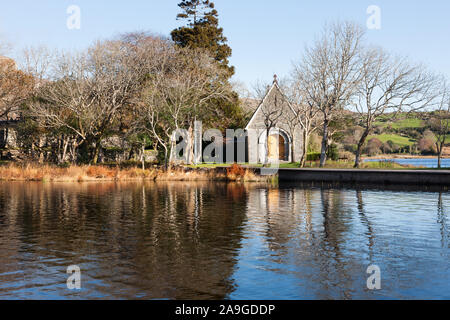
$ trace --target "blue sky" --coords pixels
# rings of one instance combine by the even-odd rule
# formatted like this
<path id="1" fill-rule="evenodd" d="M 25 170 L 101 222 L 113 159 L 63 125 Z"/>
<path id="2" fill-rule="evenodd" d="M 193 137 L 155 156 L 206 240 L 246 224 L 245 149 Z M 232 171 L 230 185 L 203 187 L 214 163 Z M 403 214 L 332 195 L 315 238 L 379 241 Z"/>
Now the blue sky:
<path id="1" fill-rule="evenodd" d="M 450 1 L 446 0 L 413 1 L 397 0 L 393 1 L 377 0 L 344 0 L 340 1 L 322 0 L 309 1 L 291 0 L 268 1 L 264 0 L 216 0 L 215 3 L 220 15 L 220 22 L 233 50 L 232 64 L 236 66 L 236 80 L 244 82 L 249 87 L 259 79 L 266 81 L 270 80 L 275 72 L 281 77 L 288 74 L 294 61 L 299 59 L 306 44 L 311 42 L 327 21 L 344 20 L 354 20 L 365 26 L 368 17 L 366 10 L 369 5 L 378 5 L 381 9 L 382 30 L 368 30 L 367 38 L 370 43 L 380 45 L 397 54 L 409 56 L 411 60 L 425 63 L 433 70 L 450 76 L 450 18 Z M 77 49 L 86 47 L 94 40 L 113 36 L 119 33 L 137 30 L 148 30 L 165 35 L 180 24 L 175 18 L 179 11 L 177 6 L 178 0 L 129 0 L 125 1 L 97 0 L 16 0 L 2 3 L 0 14 L 0 36 L 13 44 L 17 53 L 25 46 L 46 45 L 52 48 Z M 69 15 L 65 12 L 70 5 L 78 5 L 81 9 L 81 30 L 69 30 L 65 25 Z"/>

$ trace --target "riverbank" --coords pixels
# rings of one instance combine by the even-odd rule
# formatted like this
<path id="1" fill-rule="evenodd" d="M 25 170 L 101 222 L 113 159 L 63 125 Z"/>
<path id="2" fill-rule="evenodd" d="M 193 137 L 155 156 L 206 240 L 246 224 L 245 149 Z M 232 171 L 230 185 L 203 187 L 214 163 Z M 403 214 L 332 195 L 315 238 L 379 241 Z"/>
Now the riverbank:
<path id="1" fill-rule="evenodd" d="M 330 182 L 353 183 L 410 184 L 427 184 L 450 185 L 450 170 L 428 170 L 389 163 L 380 162 L 362 169 L 355 169 L 343 167 L 310 168 L 300 169 L 293 164 L 289 166 L 280 167 L 276 174 L 271 176 L 264 176 L 260 174 L 261 166 L 244 166 L 234 165 L 230 166 L 192 167 L 175 167 L 165 170 L 159 167 L 155 167 L 144 170 L 135 167 L 125 168 L 102 166 L 79 166 L 61 167 L 45 165 L 30 164 L 26 165 L 12 164 L 0 166 L 0 181 L 28 181 L 51 182 L 94 182 L 175 181 L 185 182 L 204 181 L 247 182 L 299 181 L 304 182 Z"/>
<path id="2" fill-rule="evenodd" d="M 152 168 L 144 170 L 137 168 L 125 168 L 101 166 L 78 166 L 60 167 L 48 165 L 27 164 L 29 165 L 10 164 L 8 165 L 0 166 L 0 181 L 31 181 L 54 182 L 85 182 L 134 181 L 219 181 L 242 182 L 263 182 L 268 180 L 268 177 L 263 177 L 255 173 L 255 170 L 238 166 L 220 169 L 208 168 L 193 168 L 177 167 L 166 170 L 162 168 Z"/>
<path id="3" fill-rule="evenodd" d="M 337 183 L 366 184 L 393 185 L 402 185 L 431 186 L 435 185 L 442 186 L 450 186 L 450 170 L 384 170 L 338 169 L 279 169 L 278 176 L 280 182 L 298 182 Z"/>

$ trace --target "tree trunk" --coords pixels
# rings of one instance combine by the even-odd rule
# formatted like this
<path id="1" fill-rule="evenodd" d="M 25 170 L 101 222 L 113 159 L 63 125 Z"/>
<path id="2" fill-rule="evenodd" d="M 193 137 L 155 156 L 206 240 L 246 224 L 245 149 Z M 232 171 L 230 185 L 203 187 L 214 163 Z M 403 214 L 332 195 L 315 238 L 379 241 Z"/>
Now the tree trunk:
<path id="1" fill-rule="evenodd" d="M 43 139 L 41 136 L 39 139 L 39 163 L 43 163 L 44 161 L 44 154 L 42 150 L 44 144 Z"/>
<path id="2" fill-rule="evenodd" d="M 95 145 L 93 157 L 92 163 L 95 165 L 99 162 L 98 161 L 100 150 L 101 145 L 99 141 L 95 143 Z"/>
<path id="3" fill-rule="evenodd" d="M 142 145 L 142 153 L 141 157 L 142 165 L 142 170 L 145 170 L 145 145 Z"/>
<path id="4" fill-rule="evenodd" d="M 328 138 L 328 130 L 329 120 L 324 120 L 323 129 L 323 136 L 321 149 L 320 166 L 322 168 L 325 166 L 327 158 Z"/>
<path id="5" fill-rule="evenodd" d="M 309 133 L 307 130 L 303 130 L 303 142 L 302 149 L 303 147 L 302 153 L 302 157 L 300 161 L 300 168 L 304 168 L 307 160 L 308 151 L 309 137 Z"/>
<path id="6" fill-rule="evenodd" d="M 63 140 L 63 149 L 62 154 L 61 163 L 64 163 L 67 155 L 67 151 L 70 139 L 71 138 L 68 138 Z"/>
<path id="7" fill-rule="evenodd" d="M 174 152 L 176 152 L 176 141 L 174 141 L 171 139 L 170 145 L 170 149 L 165 151 L 168 152 L 169 152 L 169 164 L 171 167 L 174 162 Z"/>
<path id="8" fill-rule="evenodd" d="M 168 169 L 168 151 L 167 146 L 163 145 L 163 146 L 165 150 L 165 155 L 164 159 L 165 163 L 164 168 L 165 166 L 165 171 L 169 170 Z"/>
<path id="9" fill-rule="evenodd" d="M 63 138 L 58 137 L 57 140 L 57 145 L 56 158 L 56 162 L 59 164 L 63 163 L 62 162 L 62 152 L 64 141 L 64 136 L 61 137 Z"/>
<path id="10" fill-rule="evenodd" d="M 266 156 L 265 157 L 264 165 L 267 166 L 269 162 L 269 138 L 270 128 L 266 130 L 266 135 L 265 152 Z"/>
<path id="11" fill-rule="evenodd" d="M 187 163 L 188 165 L 192 165 L 193 163 L 193 159 L 195 158 L 194 151 L 194 146 L 193 139 L 194 135 L 193 130 L 194 132 L 192 125 L 191 125 L 188 130 L 188 152 Z"/>
<path id="12" fill-rule="evenodd" d="M 441 169 L 442 167 L 442 161 L 443 147 L 441 147 L 438 154 L 438 169 Z"/>
<path id="13" fill-rule="evenodd" d="M 361 156 L 363 147 L 370 132 L 370 131 L 366 129 L 360 139 L 358 145 L 356 153 L 355 163 L 354 168 L 360 168 Z"/>
<path id="14" fill-rule="evenodd" d="M 291 136 L 291 140 L 289 144 L 288 142 L 289 154 L 290 158 L 290 162 L 293 163 L 295 162 L 295 152 L 294 148 L 295 144 L 294 142 L 296 141 L 295 138 L 295 129 L 291 129 L 290 132 Z"/>
<path id="15" fill-rule="evenodd" d="M 78 144 L 76 140 L 76 138 L 74 138 L 72 144 L 71 149 L 70 147 L 71 160 L 74 165 L 77 161 L 77 152 Z"/>

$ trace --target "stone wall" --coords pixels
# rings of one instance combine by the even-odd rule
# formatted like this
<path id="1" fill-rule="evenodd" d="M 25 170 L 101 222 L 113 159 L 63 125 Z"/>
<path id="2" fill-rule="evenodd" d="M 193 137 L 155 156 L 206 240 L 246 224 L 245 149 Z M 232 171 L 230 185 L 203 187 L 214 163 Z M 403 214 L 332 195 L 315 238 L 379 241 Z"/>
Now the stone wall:
<path id="1" fill-rule="evenodd" d="M 276 106 L 281 109 L 282 115 L 276 122 L 275 128 L 271 130 L 270 134 L 274 134 L 278 130 L 288 136 L 290 141 L 289 148 L 293 148 L 293 160 L 291 154 L 289 160 L 292 162 L 298 162 L 301 160 L 302 152 L 302 141 L 303 137 L 301 128 L 297 126 L 295 129 L 291 129 L 289 125 L 288 119 L 294 115 L 292 110 L 277 84 L 274 84 L 264 99 L 261 106 L 257 110 L 250 121 L 246 129 L 247 129 L 249 135 L 248 144 L 248 157 L 252 163 L 251 159 L 257 159 L 258 164 L 264 162 L 265 157 L 266 133 L 265 119 L 269 117 L 270 110 Z M 257 137 L 253 136 L 257 133 Z"/>
<path id="2" fill-rule="evenodd" d="M 357 185 L 371 184 L 390 185 L 402 184 L 405 185 L 424 186 L 439 185 L 450 186 L 450 170 L 437 171 L 435 170 L 377 170 L 327 169 L 278 169 L 279 182 L 289 182 L 346 183 Z"/>

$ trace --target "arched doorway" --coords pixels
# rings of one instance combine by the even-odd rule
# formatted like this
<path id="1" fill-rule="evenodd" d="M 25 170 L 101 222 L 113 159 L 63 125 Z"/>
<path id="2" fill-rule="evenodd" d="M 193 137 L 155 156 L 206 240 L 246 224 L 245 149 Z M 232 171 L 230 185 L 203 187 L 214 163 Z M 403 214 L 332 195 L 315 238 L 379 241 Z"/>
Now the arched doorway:
<path id="1" fill-rule="evenodd" d="M 286 142 L 285 138 L 281 135 L 279 135 L 279 160 L 282 161 L 288 161 L 288 160 L 286 156 Z"/>
<path id="2" fill-rule="evenodd" d="M 279 134 L 273 134 L 269 136 L 268 147 L 268 155 L 270 159 L 277 159 L 281 161 L 289 161 L 289 141 L 287 137 L 286 137 L 281 133 Z"/>

